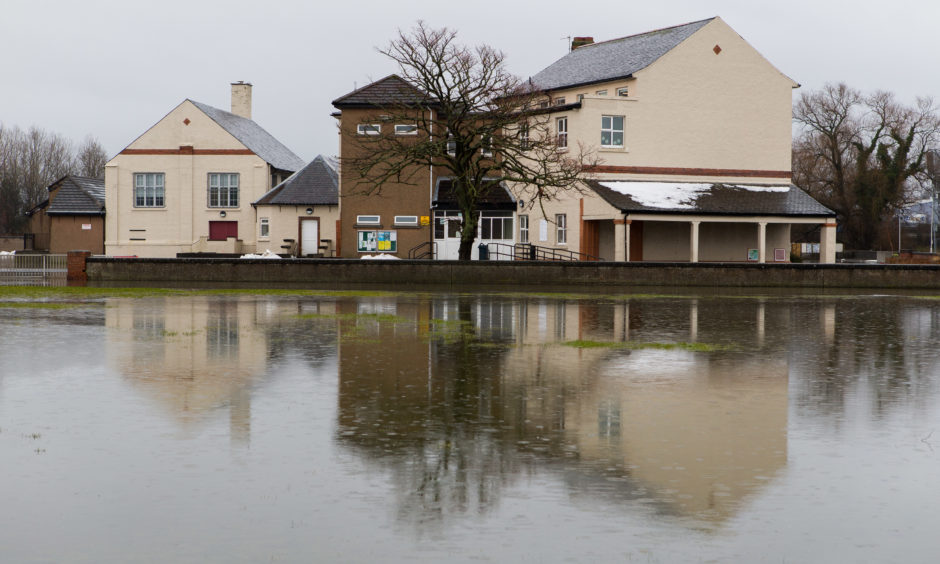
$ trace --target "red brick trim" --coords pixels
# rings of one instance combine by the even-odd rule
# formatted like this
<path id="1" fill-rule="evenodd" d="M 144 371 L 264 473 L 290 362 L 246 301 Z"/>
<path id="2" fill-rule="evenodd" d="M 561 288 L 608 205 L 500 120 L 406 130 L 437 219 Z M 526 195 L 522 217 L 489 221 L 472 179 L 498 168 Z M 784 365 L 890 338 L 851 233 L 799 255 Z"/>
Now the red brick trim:
<path id="1" fill-rule="evenodd" d="M 196 149 L 184 146 L 177 149 L 125 149 L 119 154 L 128 155 L 222 155 L 254 155 L 255 153 L 248 149 Z"/>
<path id="2" fill-rule="evenodd" d="M 600 173 L 660 174 L 665 175 L 710 176 L 742 177 L 757 178 L 769 178 L 792 179 L 792 171 L 774 171 L 735 169 L 684 168 L 680 167 L 652 167 L 630 166 L 596 165 L 584 168 L 587 172 Z"/>
<path id="3" fill-rule="evenodd" d="M 615 219 L 614 218 L 613 222 L 615 225 L 619 225 L 630 224 L 633 220 Z"/>

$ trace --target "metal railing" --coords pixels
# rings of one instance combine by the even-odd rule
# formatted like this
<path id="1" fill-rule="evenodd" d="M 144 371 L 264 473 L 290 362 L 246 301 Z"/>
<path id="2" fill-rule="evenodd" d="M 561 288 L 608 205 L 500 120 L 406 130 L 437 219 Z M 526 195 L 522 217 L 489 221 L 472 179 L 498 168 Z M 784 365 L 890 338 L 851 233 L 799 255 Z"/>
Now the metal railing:
<path id="1" fill-rule="evenodd" d="M 538 246 L 527 243 L 506 244 L 500 243 L 487 243 L 488 256 L 490 260 L 520 260 L 543 261 L 601 261 L 599 257 L 565 249 Z"/>
<path id="2" fill-rule="evenodd" d="M 67 274 L 67 255 L 63 254 L 15 254 L 11 255 L 0 255 L 0 279 L 4 280 L 19 279 L 53 278 L 65 278 Z"/>
<path id="3" fill-rule="evenodd" d="M 436 242 L 426 241 L 414 247 L 408 251 L 408 259 L 434 259 L 437 254 L 437 246 Z"/>

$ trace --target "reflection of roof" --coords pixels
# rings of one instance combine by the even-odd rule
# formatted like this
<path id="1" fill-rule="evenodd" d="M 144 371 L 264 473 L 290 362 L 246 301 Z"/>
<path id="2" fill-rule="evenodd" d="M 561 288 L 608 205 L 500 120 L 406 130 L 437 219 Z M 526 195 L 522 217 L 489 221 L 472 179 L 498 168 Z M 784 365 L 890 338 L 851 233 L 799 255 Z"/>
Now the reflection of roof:
<path id="1" fill-rule="evenodd" d="M 50 215 L 55 215 L 59 214 L 104 215 L 105 211 L 105 197 L 104 180 L 68 175 L 49 186 L 49 191 L 56 190 L 55 195 L 45 212 Z"/>
<path id="2" fill-rule="evenodd" d="M 277 169 L 293 172 L 298 170 L 304 166 L 304 162 L 286 147 L 252 120 L 197 102 L 190 100 L 193 104 L 255 154 Z"/>
<path id="3" fill-rule="evenodd" d="M 326 159 L 321 155 L 280 183 L 253 204 L 258 205 L 338 205 L 338 180 L 336 171 Z"/>
<path id="4" fill-rule="evenodd" d="M 478 200 L 478 210 L 515 210 L 516 202 L 506 187 L 499 180 L 485 180 L 489 186 L 483 191 Z M 447 177 L 439 177 L 436 184 L 432 205 L 442 209 L 460 209 L 458 201 L 453 192 L 453 186 L 452 179 Z"/>
<path id="5" fill-rule="evenodd" d="M 582 46 L 572 51 L 531 78 L 534 85 L 544 90 L 549 90 L 594 83 L 628 77 L 634 73 L 647 67 L 712 20 L 713 18 L 677 26 L 661 29 L 627 37 Z"/>
<path id="6" fill-rule="evenodd" d="M 611 205 L 624 212 L 665 213 L 674 214 L 739 215 L 817 216 L 835 216 L 834 212 L 823 206 L 795 185 L 757 185 L 665 182 L 603 181 L 592 180 L 585 183 Z"/>
<path id="7" fill-rule="evenodd" d="M 415 87 L 396 75 L 391 75 L 376 81 L 336 99 L 331 103 L 336 107 L 379 107 L 391 105 L 420 105 L 427 102 L 427 95 Z"/>

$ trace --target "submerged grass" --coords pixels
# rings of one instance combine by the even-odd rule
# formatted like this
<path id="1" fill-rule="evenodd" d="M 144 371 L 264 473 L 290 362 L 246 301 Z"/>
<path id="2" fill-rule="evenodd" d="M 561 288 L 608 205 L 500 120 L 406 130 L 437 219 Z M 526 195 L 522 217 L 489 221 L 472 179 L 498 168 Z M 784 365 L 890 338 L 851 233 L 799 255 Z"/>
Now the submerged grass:
<path id="1" fill-rule="evenodd" d="M 575 340 L 562 343 L 566 346 L 585 349 L 596 348 L 602 348 L 636 350 L 650 349 L 661 350 L 682 350 L 694 352 L 713 352 L 735 350 L 734 346 L 703 343 L 689 343 L 685 342 L 671 343 L 656 343 L 629 341 L 623 342 L 580 340 Z"/>
<path id="2" fill-rule="evenodd" d="M 402 292 L 365 290 L 279 289 L 252 288 L 236 289 L 227 288 L 211 289 L 137 288 L 110 288 L 96 287 L 0 286 L 0 299 L 38 300 L 43 299 L 69 299 L 142 298 L 187 296 L 237 295 L 258 296 L 305 296 L 328 297 L 392 297 L 402 295 Z"/>
<path id="3" fill-rule="evenodd" d="M 82 307 L 86 304 L 78 303 L 44 302 L 26 302 L 28 301 L 12 302 L 5 301 L 0 303 L 0 309 L 10 308 L 23 309 L 48 309 L 52 310 L 59 309 L 65 309 Z"/>
<path id="4" fill-rule="evenodd" d="M 295 318 L 300 319 L 315 319 L 338 320 L 372 320 L 387 323 L 409 323 L 409 320 L 399 316 L 391 314 L 375 314 L 342 313 L 338 314 L 304 314 L 296 315 Z"/>

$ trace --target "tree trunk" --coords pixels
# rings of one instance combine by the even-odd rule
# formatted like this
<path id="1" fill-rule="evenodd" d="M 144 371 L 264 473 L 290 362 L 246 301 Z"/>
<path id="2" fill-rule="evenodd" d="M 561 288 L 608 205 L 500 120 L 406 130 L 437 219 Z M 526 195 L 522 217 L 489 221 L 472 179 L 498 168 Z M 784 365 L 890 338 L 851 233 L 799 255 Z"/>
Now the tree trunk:
<path id="1" fill-rule="evenodd" d="M 477 212 L 470 212 L 464 211 L 464 220 L 461 229 L 461 239 L 458 254 L 458 260 L 471 260 L 471 256 L 473 245 L 476 239 L 477 227 L 479 220 Z"/>

